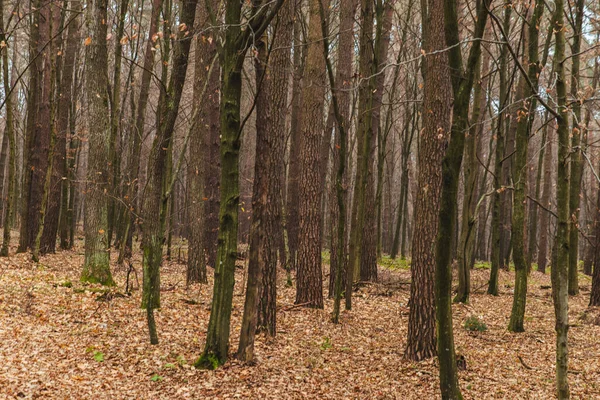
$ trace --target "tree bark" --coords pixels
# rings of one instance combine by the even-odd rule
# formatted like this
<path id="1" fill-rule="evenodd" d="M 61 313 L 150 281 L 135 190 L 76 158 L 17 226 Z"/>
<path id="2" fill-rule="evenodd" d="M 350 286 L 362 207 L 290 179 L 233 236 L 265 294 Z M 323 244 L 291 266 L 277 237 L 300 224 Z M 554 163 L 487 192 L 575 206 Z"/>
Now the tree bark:
<path id="1" fill-rule="evenodd" d="M 556 321 L 555 327 L 556 335 L 556 371 L 557 395 L 560 400 L 569 398 L 569 389 L 567 373 L 568 367 L 568 343 L 567 338 L 569 326 L 568 320 L 569 236 L 569 169 L 568 160 L 570 152 L 568 117 L 568 111 L 566 105 L 566 89 L 564 63 L 565 52 L 564 13 L 564 0 L 556 0 L 555 5 L 554 25 L 555 39 L 554 66 L 556 73 L 557 108 L 559 115 L 557 119 L 558 147 L 558 162 L 556 186 L 558 190 L 556 194 L 558 215 L 558 224 L 555 242 L 556 254 L 556 263 L 553 263 L 551 271 L 552 283 L 552 290 Z"/>
<path id="2" fill-rule="evenodd" d="M 418 188 L 415 206 L 415 228 L 412 246 L 410 303 L 407 343 L 404 355 L 408 359 L 417 361 L 436 356 L 435 296 L 434 291 L 435 256 L 432 244 L 437 236 L 439 227 L 438 223 L 442 182 L 442 163 L 447 145 L 451 126 L 452 102 L 453 98 L 448 57 L 447 53 L 438 51 L 445 47 L 443 2 L 439 0 L 428 0 L 429 13 L 423 16 L 427 34 L 424 44 L 425 57 L 424 62 L 425 77 L 423 107 L 423 132 L 420 136 L 418 164 Z"/>
<path id="3" fill-rule="evenodd" d="M 90 40 L 86 47 L 86 85 L 88 114 L 88 138 L 89 146 L 84 228 L 85 234 L 85 258 L 81 281 L 96 282 L 106 285 L 114 285 L 110 269 L 109 247 L 107 240 L 108 223 L 107 218 L 107 198 L 104 191 L 107 189 L 109 176 L 106 161 L 108 157 L 109 142 L 108 77 L 107 26 L 105 22 L 107 18 L 107 0 L 88 0 L 85 14 L 87 33 Z"/>
<path id="4" fill-rule="evenodd" d="M 320 184 L 320 150 L 322 135 L 324 128 L 323 118 L 325 94 L 325 62 L 321 48 L 322 32 L 319 0 L 309 0 L 309 18 L 307 56 L 304 72 L 304 85 L 302 109 L 302 137 L 300 145 L 300 181 L 298 216 L 298 246 L 296 303 L 315 308 L 323 308 L 321 252 L 322 243 L 321 236 L 321 201 L 323 189 Z"/>

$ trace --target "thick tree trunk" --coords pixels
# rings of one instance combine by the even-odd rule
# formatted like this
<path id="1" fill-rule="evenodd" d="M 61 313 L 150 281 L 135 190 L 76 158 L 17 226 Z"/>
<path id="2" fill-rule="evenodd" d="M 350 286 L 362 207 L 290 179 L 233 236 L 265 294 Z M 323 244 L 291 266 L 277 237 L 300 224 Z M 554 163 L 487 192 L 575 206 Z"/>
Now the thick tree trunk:
<path id="1" fill-rule="evenodd" d="M 268 174 L 269 188 L 267 196 L 267 236 L 270 241 L 269 256 L 263 268 L 262 281 L 258 307 L 258 329 L 263 330 L 270 336 L 276 335 L 277 261 L 277 253 L 280 249 L 283 231 L 282 217 L 283 205 L 283 179 L 285 145 L 286 128 L 286 113 L 278 112 L 270 112 L 270 122 L 267 126 L 270 143 L 270 160 Z M 269 89 L 269 97 L 268 101 L 272 110 L 282 110 L 288 108 L 288 89 L 291 66 L 290 49 L 293 38 L 294 12 L 294 2 L 289 0 L 283 6 L 273 23 L 275 28 L 268 68 L 272 83 Z M 286 262 L 284 253 L 278 256 L 282 265 Z"/>
<path id="2" fill-rule="evenodd" d="M 452 90 L 448 57 L 447 53 L 437 51 L 445 47 L 443 2 L 438 0 L 429 0 L 428 5 L 429 14 L 425 14 L 423 24 L 427 30 L 424 49 L 426 53 L 424 69 L 425 81 L 423 111 L 423 132 L 420 136 L 418 164 L 418 188 L 415 206 L 415 229 L 412 244 L 410 307 L 407 342 L 405 357 L 412 360 L 422 360 L 436 355 L 435 298 L 434 289 L 435 256 L 432 244 L 436 239 L 439 227 L 438 223 L 442 182 L 442 162 L 448 142 L 452 109 Z"/>
<path id="3" fill-rule="evenodd" d="M 107 26 L 104 22 L 107 17 L 107 0 L 88 0 L 85 17 L 88 37 L 92 40 L 86 45 L 86 85 L 88 113 L 88 138 L 89 146 L 84 228 L 85 234 L 85 257 L 81 281 L 96 282 L 108 285 L 114 285 L 110 269 L 109 247 L 107 240 L 108 223 L 107 218 L 107 198 L 105 192 L 108 185 L 108 170 L 106 162 L 108 155 L 109 143 L 108 76 Z"/>
<path id="4" fill-rule="evenodd" d="M 310 0 L 307 55 L 304 77 L 304 88 L 302 108 L 302 139 L 300 145 L 300 181 L 298 216 L 298 246 L 296 303 L 315 308 L 323 308 L 321 252 L 322 243 L 321 236 L 321 201 L 323 189 L 320 184 L 320 147 L 324 125 L 323 118 L 325 94 L 325 62 L 320 42 L 322 38 L 319 0 Z"/>
<path id="5" fill-rule="evenodd" d="M 186 280 L 187 284 L 195 282 L 207 283 L 205 237 L 207 233 L 206 208 L 210 207 L 206 193 L 213 190 L 206 183 L 207 171 L 210 167 L 207 162 L 212 153 L 211 139 L 218 130 L 218 92 L 207 87 L 206 96 L 201 97 L 204 85 L 213 86 L 219 77 L 217 64 L 213 66 L 213 60 L 217 53 L 216 40 L 210 28 L 205 33 L 197 36 L 195 46 L 194 108 L 193 135 L 191 139 L 189 150 L 190 158 L 188 164 L 188 211 L 189 245 Z M 208 28 L 209 18 L 205 5 L 201 4 L 198 11 L 197 27 Z"/>

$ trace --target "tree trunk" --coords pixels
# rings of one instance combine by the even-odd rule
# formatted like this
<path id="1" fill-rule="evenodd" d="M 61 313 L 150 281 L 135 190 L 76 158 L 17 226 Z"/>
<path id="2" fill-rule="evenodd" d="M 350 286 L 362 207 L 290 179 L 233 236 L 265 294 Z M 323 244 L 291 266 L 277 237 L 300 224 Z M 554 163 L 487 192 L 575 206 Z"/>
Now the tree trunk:
<path id="1" fill-rule="evenodd" d="M 154 57 L 155 48 L 154 47 L 155 35 L 158 30 L 159 16 L 162 8 L 163 0 L 153 0 L 149 31 L 145 52 L 141 78 L 140 79 L 140 89 L 135 120 L 132 133 L 133 141 L 130 154 L 128 158 L 129 162 L 129 173 L 127 177 L 128 183 L 128 191 L 127 195 L 129 212 L 126 215 L 126 228 L 127 236 L 122 239 L 121 247 L 119 257 L 119 263 L 126 257 L 131 257 L 133 233 L 137 224 L 136 219 L 139 212 L 138 201 L 140 162 L 142 144 L 144 137 L 144 130 L 149 93 L 151 79 L 153 75 Z"/>
<path id="2" fill-rule="evenodd" d="M 148 175 L 148 180 L 144 195 L 142 232 L 143 236 L 142 246 L 143 254 L 143 284 L 142 307 L 147 309 L 151 344 L 158 344 L 157 336 L 153 322 L 152 310 L 160 307 L 160 267 L 162 263 L 162 249 L 165 238 L 165 226 L 168 207 L 168 201 L 172 193 L 174 179 L 168 173 L 170 166 L 169 154 L 172 150 L 172 138 L 184 84 L 187 73 L 188 58 L 191 42 L 188 37 L 193 30 L 197 0 L 182 0 L 180 20 L 180 26 L 173 51 L 172 71 L 168 85 L 162 97 L 164 102 L 158 106 L 157 131 L 149 158 Z"/>
<path id="3" fill-rule="evenodd" d="M 343 0 L 340 4 L 340 16 L 339 37 L 336 85 L 339 91 L 336 95 L 339 108 L 340 118 L 346 133 L 348 132 L 350 124 L 350 109 L 351 101 L 350 88 L 352 84 L 352 64 L 354 49 L 354 19 L 357 4 L 357 0 Z M 342 271 L 342 287 L 345 287 L 345 282 L 347 262 L 347 234 L 342 235 L 344 243 L 340 247 L 339 238 L 339 226 L 340 216 L 337 182 L 337 177 L 332 183 L 330 194 L 331 238 L 329 294 L 330 299 L 335 296 L 335 286 L 339 267 Z M 339 172 L 341 149 L 339 123 L 336 130 L 332 169 L 332 175 Z M 347 170 L 344 166 L 343 177 L 343 185 L 347 185 L 348 175 Z M 344 191 L 344 207 L 347 199 L 347 191 Z M 343 251 L 339 252 L 341 247 Z"/>
<path id="4" fill-rule="evenodd" d="M 353 284 L 360 276 L 362 262 L 367 260 L 368 254 L 362 255 L 371 251 L 369 241 L 373 234 L 370 220 L 367 216 L 367 210 L 372 210 L 373 202 L 372 195 L 374 190 L 371 178 L 374 142 L 372 117 L 373 101 L 373 94 L 376 85 L 375 72 L 377 68 L 375 58 L 373 39 L 374 16 L 373 1 L 369 0 L 361 0 L 360 4 L 361 22 L 359 45 L 359 61 L 358 114 L 356 140 L 357 138 L 357 164 L 355 176 L 350 234 L 348 267 L 346 279 L 345 306 L 347 310 L 351 309 Z"/>
<path id="5" fill-rule="evenodd" d="M 238 257 L 237 244 L 239 201 L 239 172 L 240 128 L 240 105 L 242 89 L 242 68 L 245 55 L 251 42 L 251 34 L 260 37 L 277 11 L 281 7 L 283 0 L 279 0 L 270 7 L 259 7 L 260 10 L 243 32 L 241 28 L 241 10 L 242 4 L 234 0 L 228 0 L 225 4 L 225 22 L 226 26 L 224 42 L 220 55 L 221 67 L 221 104 L 220 108 L 221 168 L 220 207 L 217 258 L 214 283 L 213 298 L 205 348 L 203 353 L 195 363 L 196 367 L 214 369 L 226 362 L 228 355 L 230 326 L 235 275 L 235 263 Z"/>
<path id="6" fill-rule="evenodd" d="M 554 25 L 555 39 L 554 66 L 556 73 L 557 110 L 560 115 L 557 119 L 558 125 L 558 162 L 556 186 L 557 194 L 558 225 L 555 244 L 556 252 L 556 264 L 553 263 L 551 271 L 552 281 L 552 289 L 556 321 L 555 327 L 556 333 L 556 371 L 557 393 L 559 400 L 569 399 L 569 389 L 567 373 L 568 367 L 568 345 L 567 336 L 569 327 L 568 318 L 568 285 L 569 233 L 568 229 L 569 219 L 569 167 L 568 162 L 570 151 L 568 119 L 568 111 L 566 105 L 566 89 L 564 63 L 565 52 L 564 13 L 564 0 L 556 0 L 555 5 Z"/>
<path id="7" fill-rule="evenodd" d="M 581 148 L 582 140 L 582 132 L 585 128 L 581 120 L 581 103 L 579 102 L 580 78 L 580 55 L 584 7 L 585 3 L 584 0 L 577 0 L 575 3 L 575 22 L 573 39 L 573 43 L 571 47 L 572 59 L 570 91 L 572 99 L 575 99 L 571 107 L 572 111 L 571 147 L 574 153 L 569 156 L 570 162 L 569 215 L 569 246 L 568 291 L 569 295 L 575 295 L 579 294 L 578 275 L 580 197 L 581 187 L 583 172 L 583 160 Z"/>
<path id="8" fill-rule="evenodd" d="M 283 184 L 281 171 L 284 170 L 285 137 L 287 128 L 286 121 L 286 113 L 276 112 L 270 112 L 271 121 L 267 126 L 270 142 L 270 161 L 268 173 L 269 188 L 267 196 L 267 232 L 272 231 L 266 235 L 270 241 L 269 256 L 263 268 L 262 281 L 258 307 L 258 330 L 264 330 L 269 336 L 275 336 L 276 332 L 277 267 L 277 253 L 281 245 L 280 241 L 283 230 L 282 218 L 283 204 Z M 283 6 L 273 23 L 275 28 L 268 68 L 272 83 L 269 88 L 269 97 L 268 101 L 272 110 L 282 110 L 288 108 L 288 90 L 291 64 L 290 49 L 293 38 L 294 14 L 294 2 L 289 0 Z M 284 253 L 279 257 L 282 265 L 286 262 Z"/>
<path id="9" fill-rule="evenodd" d="M 110 269 L 109 247 L 107 240 L 108 223 L 107 218 L 107 198 L 105 191 L 108 186 L 108 170 L 106 162 L 108 155 L 109 143 L 108 77 L 107 24 L 102 22 L 107 19 L 107 0 L 88 0 L 86 10 L 86 24 L 88 37 L 91 41 L 86 45 L 86 85 L 88 114 L 88 138 L 89 146 L 84 228 L 85 234 L 85 258 L 81 281 L 96 282 L 106 285 L 114 285 Z"/>
<path id="10" fill-rule="evenodd" d="M 296 303 L 315 308 L 323 308 L 321 252 L 322 243 L 321 238 L 321 201 L 323 189 L 320 184 L 320 150 L 322 135 L 324 129 L 323 114 L 325 95 L 325 63 L 320 42 L 322 38 L 319 0 L 310 0 L 307 55 L 304 77 L 304 88 L 302 108 L 302 137 L 300 149 L 300 181 L 298 216 L 298 246 Z"/>
<path id="11" fill-rule="evenodd" d="M 4 93 L 7 94 L 5 102 L 6 116 L 4 134 L 4 140 L 8 141 L 9 153 L 8 178 L 8 184 L 7 193 L 3 202 L 3 239 L 2 246 L 0 250 L 0 256 L 8 257 L 11 233 L 12 219 L 15 204 L 14 199 L 15 189 L 17 185 L 16 166 L 17 146 L 14 128 L 14 119 L 13 96 L 10 95 L 11 89 L 9 74 L 8 45 L 2 49 L 2 63 L 3 85 Z M 4 25 L 4 0 L 0 0 L 0 41 L 5 42 L 7 41 Z M 13 76 L 13 80 L 15 76 L 15 72 L 13 68 Z"/>
<path id="12" fill-rule="evenodd" d="M 531 123 L 533 122 L 535 105 L 531 100 L 537 91 L 537 82 L 541 68 L 538 55 L 539 24 L 544 10 L 544 2 L 536 1 L 532 16 L 528 25 L 524 25 L 525 34 L 528 38 L 525 42 L 528 54 L 523 61 L 523 65 L 528 65 L 527 79 L 535 86 L 530 89 L 525 81 L 525 76 L 521 76 L 518 92 L 522 95 L 518 98 L 522 105 L 517 112 L 516 120 L 517 126 L 516 135 L 513 184 L 514 188 L 514 200 L 512 218 L 512 236 L 513 258 L 515 266 L 515 286 L 512 309 L 508 329 L 513 332 L 524 332 L 524 318 L 526 303 L 528 270 L 527 257 L 525 253 L 525 211 L 527 190 L 526 186 L 528 173 L 527 164 L 528 143 Z"/>
<path id="13" fill-rule="evenodd" d="M 263 275 L 267 268 L 276 265 L 277 251 L 273 240 L 269 205 L 269 193 L 271 189 L 269 181 L 273 151 L 272 147 L 273 141 L 271 125 L 271 106 L 270 101 L 272 84 L 270 75 L 267 71 L 268 51 L 268 36 L 264 34 L 254 42 L 257 53 L 254 61 L 255 69 L 256 89 L 257 93 L 255 101 L 256 117 L 256 151 L 252 201 L 252 212 L 249 239 L 249 250 L 246 292 L 237 358 L 245 362 L 254 362 L 254 343 L 258 317 L 259 296 L 262 292 Z"/>
<path id="14" fill-rule="evenodd" d="M 300 188 L 299 183 L 301 168 L 300 152 L 302 144 L 302 133 L 301 128 L 303 121 L 303 99 L 304 95 L 303 90 L 304 67 L 307 50 L 302 35 L 304 27 L 303 21 L 304 17 L 301 4 L 302 0 L 287 0 L 295 2 L 295 13 L 293 57 L 293 79 L 291 107 L 291 121 L 289 161 L 287 181 L 285 219 L 285 226 L 287 233 L 288 240 L 289 262 L 288 268 L 292 269 L 296 268 L 297 261 L 299 220 L 298 211 L 299 192 Z"/>
<path id="15" fill-rule="evenodd" d="M 188 164 L 188 208 L 189 244 L 186 280 L 187 285 L 194 282 L 207 283 L 205 243 L 206 227 L 206 208 L 210 207 L 206 193 L 213 190 L 206 183 L 207 171 L 210 167 L 207 162 L 211 155 L 211 139 L 218 130 L 218 114 L 215 109 L 218 105 L 218 92 L 208 89 L 206 97 L 200 98 L 204 84 L 210 85 L 212 89 L 219 76 L 217 65 L 212 66 L 217 52 L 216 39 L 209 28 L 206 33 L 197 36 L 195 46 L 194 107 L 193 136 L 191 140 L 189 150 L 190 158 Z M 203 3 L 199 8 L 198 22 L 197 26 L 203 29 L 209 26 L 209 16 Z M 212 71 L 209 77 L 208 71 Z"/>
<path id="16" fill-rule="evenodd" d="M 465 133 L 468 123 L 468 113 L 475 72 L 481 53 L 481 42 L 485 29 L 490 1 L 484 0 L 478 6 L 473 36 L 475 40 L 471 46 L 466 65 L 463 65 L 461 51 L 459 45 L 459 27 L 456 6 L 456 2 L 445 2 L 443 7 L 445 19 L 445 45 L 449 47 L 448 62 L 454 98 L 454 105 L 448 109 L 452 111 L 452 122 L 450 142 L 442 162 L 442 176 L 441 195 L 438 222 L 439 227 L 436 240 L 435 265 L 435 290 L 440 386 L 443 399 L 462 399 L 458 382 L 456 359 L 454 348 L 451 301 L 452 287 L 451 246 L 457 213 L 456 207 L 459 176 L 464 148 Z M 440 135 L 445 135 L 446 131 L 441 131 Z"/>
<path id="17" fill-rule="evenodd" d="M 423 131 L 420 136 L 418 166 L 418 188 L 415 206 L 415 228 L 412 246 L 410 303 L 407 343 L 404 355 L 408 359 L 417 361 L 436 356 L 436 338 L 434 286 L 435 256 L 432 244 L 437 236 L 441 189 L 442 185 L 442 162 L 448 142 L 452 109 L 452 91 L 447 53 L 438 51 L 445 47 L 443 2 L 438 0 L 428 0 L 428 16 L 426 10 L 422 10 L 427 35 L 424 42 L 426 55 L 424 69 Z"/>
<path id="18" fill-rule="evenodd" d="M 81 8 L 81 0 L 72 0 L 70 6 L 73 11 L 69 15 L 71 21 L 69 25 L 67 36 L 60 88 L 61 92 L 59 98 L 58 115 L 57 144 L 60 151 L 63 151 L 62 158 L 56 161 L 62 164 L 61 177 L 61 205 L 59 226 L 60 238 L 60 246 L 63 250 L 71 247 L 72 243 L 69 239 L 69 227 L 68 218 L 69 208 L 68 204 L 69 200 L 69 186 L 75 184 L 69 179 L 65 179 L 69 173 L 70 158 L 75 158 L 75 154 L 67 153 L 67 138 L 71 136 L 69 131 L 70 115 L 73 99 L 73 85 L 77 53 L 79 49 L 80 37 L 80 19 L 79 15 Z M 75 140 L 72 136 L 69 140 Z"/>
<path id="19" fill-rule="evenodd" d="M 504 183 L 504 172 L 505 140 L 504 136 L 505 126 L 505 118 L 500 115 L 497 126 L 494 173 L 494 186 L 495 192 L 493 196 L 492 210 L 491 235 L 491 262 L 490 279 L 488 285 L 487 294 L 498 296 L 498 279 L 499 269 L 502 268 L 503 262 L 502 244 L 504 215 L 503 206 L 504 189 L 502 187 Z M 508 50 L 506 45 L 502 45 L 500 56 L 499 86 L 500 98 L 500 110 L 504 110 L 508 103 L 509 93 L 509 87 L 507 79 L 508 67 Z M 508 35 L 512 11 L 512 5 L 507 1 L 504 10 L 503 30 Z"/>

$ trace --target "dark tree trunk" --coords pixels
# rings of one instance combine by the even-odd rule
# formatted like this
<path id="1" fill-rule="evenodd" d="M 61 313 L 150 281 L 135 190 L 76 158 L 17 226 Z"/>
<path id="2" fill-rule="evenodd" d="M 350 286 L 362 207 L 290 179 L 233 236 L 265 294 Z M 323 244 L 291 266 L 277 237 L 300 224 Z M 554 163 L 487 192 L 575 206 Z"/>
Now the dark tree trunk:
<path id="1" fill-rule="evenodd" d="M 436 239 L 439 227 L 438 220 L 442 182 L 442 162 L 449 138 L 452 109 L 452 90 L 448 54 L 436 51 L 445 48 L 443 3 L 438 0 L 428 0 L 427 10 L 421 9 L 426 29 L 425 44 L 424 48 L 426 53 L 432 53 L 425 58 L 423 69 L 425 81 L 423 111 L 423 132 L 420 136 L 418 164 L 418 188 L 415 206 L 415 228 L 412 246 L 410 305 L 407 344 L 404 355 L 411 360 L 421 360 L 436 356 L 436 335 L 434 286 L 435 256 L 432 244 Z"/>
<path id="2" fill-rule="evenodd" d="M 268 173 L 269 186 L 267 196 L 266 228 L 271 248 L 267 249 L 270 254 L 263 268 L 262 281 L 258 307 L 258 330 L 264 330 L 270 336 L 276 335 L 277 261 L 277 253 L 280 249 L 283 231 L 282 217 L 283 205 L 283 199 L 282 194 L 283 184 L 281 172 L 284 168 L 285 139 L 286 131 L 286 113 L 278 112 L 270 112 L 270 122 L 267 126 L 270 143 L 270 159 Z M 284 110 L 288 105 L 288 86 L 291 66 L 290 49 L 293 37 L 294 13 L 294 2 L 289 0 L 283 6 L 273 23 L 275 28 L 268 68 L 272 83 L 269 87 L 269 97 L 268 101 L 272 110 Z M 286 262 L 284 254 L 279 256 L 282 265 Z"/>

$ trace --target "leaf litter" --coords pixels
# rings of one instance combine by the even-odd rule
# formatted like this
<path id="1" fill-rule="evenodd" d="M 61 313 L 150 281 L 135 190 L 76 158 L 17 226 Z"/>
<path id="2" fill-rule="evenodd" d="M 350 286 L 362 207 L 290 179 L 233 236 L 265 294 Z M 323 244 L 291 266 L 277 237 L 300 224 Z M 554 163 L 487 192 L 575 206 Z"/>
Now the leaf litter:
<path id="1" fill-rule="evenodd" d="M 0 398 L 184 399 L 188 398 L 247 399 L 439 399 L 437 363 L 436 359 L 415 363 L 403 359 L 407 333 L 410 271 L 380 269 L 380 283 L 359 285 L 354 295 L 353 311 L 343 311 L 340 325 L 330 323 L 331 299 L 326 300 L 325 311 L 294 307 L 295 288 L 285 287 L 285 273 L 278 274 L 278 334 L 274 339 L 258 334 L 256 342 L 257 363 L 251 366 L 232 360 L 216 371 L 197 370 L 191 366 L 203 349 L 212 295 L 212 276 L 208 285 L 185 286 L 185 265 L 165 260 L 161 272 L 161 309 L 156 312 L 160 345 L 149 345 L 145 314 L 140 308 L 142 290 L 133 290 L 130 296 L 123 296 L 127 271 L 115 268 L 113 272 L 118 286 L 108 290 L 96 285 L 84 285 L 79 282 L 83 253 L 80 245 L 77 250 L 44 256 L 38 264 L 31 262 L 29 254 L 17 254 L 0 261 Z M 458 374 L 464 399 L 554 399 L 555 333 L 550 278 L 535 271 L 530 274 L 524 334 L 513 334 L 506 331 L 512 303 L 513 272 L 500 272 L 500 294 L 497 298 L 485 294 L 489 270 L 472 270 L 472 293 L 470 304 L 453 306 L 456 352 L 465 358 L 466 369 Z M 600 400 L 600 310 L 587 308 L 591 283 L 589 277 L 581 276 L 581 294 L 569 300 L 570 329 L 569 334 L 569 380 L 572 398 Z M 243 270 L 238 268 L 234 293 L 230 346 L 231 354 L 236 350 L 243 310 Z M 486 324 L 486 331 L 469 331 L 464 328 L 465 321 L 473 315 Z M 134 258 L 133 263 L 141 279 L 140 258 Z M 328 277 L 324 276 L 325 296 Z"/>

